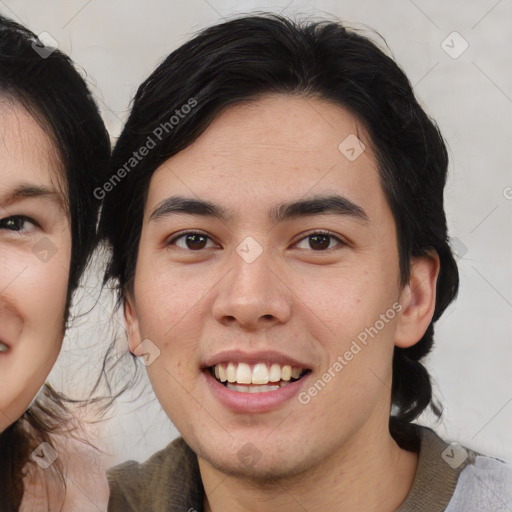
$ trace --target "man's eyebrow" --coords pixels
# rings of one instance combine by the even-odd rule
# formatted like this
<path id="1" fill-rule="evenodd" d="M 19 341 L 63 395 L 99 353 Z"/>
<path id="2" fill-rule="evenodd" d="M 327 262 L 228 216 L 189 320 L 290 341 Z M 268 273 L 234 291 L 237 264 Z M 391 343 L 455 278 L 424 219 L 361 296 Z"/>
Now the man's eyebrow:
<path id="1" fill-rule="evenodd" d="M 364 209 L 347 198 L 339 195 L 331 194 L 332 195 L 318 196 L 280 204 L 269 210 L 269 217 L 272 222 L 277 223 L 296 218 L 301 217 L 332 213 L 347 216 L 364 223 L 368 222 L 369 218 Z M 160 202 L 151 214 L 149 220 L 154 221 L 176 214 L 182 213 L 216 218 L 227 223 L 234 216 L 222 207 L 211 202 L 197 199 L 193 199 L 180 196 L 172 196 Z"/>
<path id="2" fill-rule="evenodd" d="M 153 211 L 148 221 L 156 221 L 169 216 L 182 213 L 201 216 L 218 218 L 219 220 L 226 221 L 232 219 L 225 209 L 208 201 L 187 198 L 180 196 L 171 196 L 162 201 Z"/>
<path id="3" fill-rule="evenodd" d="M 347 198 L 342 196 L 333 194 L 325 196 L 317 196 L 288 203 L 281 204 L 274 208 L 268 213 L 273 222 L 278 223 L 290 219 L 308 216 L 326 214 L 336 214 L 351 217 L 365 223 L 370 220 L 364 209 Z"/>

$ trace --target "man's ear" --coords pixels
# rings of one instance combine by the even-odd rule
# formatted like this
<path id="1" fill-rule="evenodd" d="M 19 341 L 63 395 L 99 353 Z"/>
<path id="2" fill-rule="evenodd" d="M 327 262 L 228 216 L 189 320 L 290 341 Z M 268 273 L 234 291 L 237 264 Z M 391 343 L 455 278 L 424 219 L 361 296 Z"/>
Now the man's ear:
<path id="1" fill-rule="evenodd" d="M 440 268 L 439 256 L 436 251 L 432 250 L 427 255 L 418 257 L 412 258 L 409 282 L 403 287 L 399 301 L 403 308 L 397 323 L 395 334 L 395 345 L 402 348 L 407 348 L 418 342 L 426 331 L 433 317 L 436 301 L 436 286 Z"/>
<path id="2" fill-rule="evenodd" d="M 128 294 L 124 301 L 124 317 L 127 330 L 128 336 L 129 349 L 131 353 L 135 355 L 135 349 L 139 346 L 142 341 L 140 333 L 139 321 L 134 302 L 133 298 Z"/>

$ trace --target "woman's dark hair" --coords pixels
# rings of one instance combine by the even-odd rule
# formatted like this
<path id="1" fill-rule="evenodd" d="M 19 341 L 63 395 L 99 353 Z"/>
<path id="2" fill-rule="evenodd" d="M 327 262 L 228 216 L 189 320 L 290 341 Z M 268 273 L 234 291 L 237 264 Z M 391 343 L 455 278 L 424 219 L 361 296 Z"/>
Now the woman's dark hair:
<path id="1" fill-rule="evenodd" d="M 418 439 L 411 424 L 429 404 L 438 416 L 441 412 L 433 400 L 429 374 L 419 361 L 430 351 L 433 344 L 434 324 L 458 292 L 458 270 L 450 249 L 443 203 L 443 191 L 447 175 L 448 157 L 446 148 L 437 126 L 420 107 L 406 76 L 396 63 L 368 38 L 333 21 L 296 22 L 277 15 L 263 14 L 234 19 L 207 29 L 169 55 L 139 88 L 134 99 L 132 111 L 113 152 L 109 193 L 105 197 L 100 224 L 101 234 L 112 246 L 112 257 L 105 276 L 105 283 L 112 279 L 117 282 L 120 303 L 132 288 L 146 196 L 152 175 L 159 165 L 194 142 L 225 107 L 273 93 L 318 98 L 346 108 L 366 127 L 377 157 L 381 183 L 396 224 L 402 285 L 409 280 L 411 258 L 435 250 L 441 261 L 433 319 L 421 340 L 409 349 L 395 348 L 393 366 L 391 434 L 403 448 L 418 449 Z M 133 161 L 133 152 L 147 145 L 150 139 L 156 143 L 143 159 Z"/>
<path id="2" fill-rule="evenodd" d="M 67 319 L 72 297 L 97 241 L 96 228 L 100 203 L 92 192 L 104 179 L 110 153 L 110 140 L 98 110 L 84 81 L 68 57 L 58 50 L 43 52 L 38 38 L 26 28 L 0 15 L 0 98 L 23 106 L 42 127 L 52 140 L 56 148 L 63 172 L 62 181 L 66 185 L 72 240 L 70 270 L 65 314 Z M 43 441 L 52 444 L 50 433 L 61 430 L 66 423 L 68 411 L 64 397 L 47 385 L 38 399 L 23 416 L 0 434 L 0 493 L 2 510 L 18 510 L 23 494 L 23 472 L 32 451 Z"/>

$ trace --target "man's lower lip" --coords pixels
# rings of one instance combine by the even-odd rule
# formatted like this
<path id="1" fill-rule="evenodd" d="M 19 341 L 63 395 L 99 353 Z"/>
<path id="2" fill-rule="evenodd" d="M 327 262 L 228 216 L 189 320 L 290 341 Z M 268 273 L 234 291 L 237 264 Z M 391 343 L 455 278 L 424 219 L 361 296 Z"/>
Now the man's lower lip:
<path id="1" fill-rule="evenodd" d="M 268 412 L 275 409 L 296 396 L 304 385 L 304 381 L 309 378 L 310 372 L 298 380 L 272 391 L 255 393 L 248 393 L 233 391 L 228 388 L 212 376 L 209 370 L 204 370 L 203 374 L 214 396 L 225 406 L 237 412 L 246 413 L 259 413 Z"/>

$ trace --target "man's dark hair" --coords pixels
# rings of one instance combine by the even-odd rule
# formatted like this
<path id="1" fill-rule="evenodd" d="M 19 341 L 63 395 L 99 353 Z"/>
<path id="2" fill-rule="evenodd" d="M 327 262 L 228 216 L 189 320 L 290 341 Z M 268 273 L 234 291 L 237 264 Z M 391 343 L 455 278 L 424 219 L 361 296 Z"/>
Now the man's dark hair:
<path id="1" fill-rule="evenodd" d="M 97 241 L 96 228 L 100 203 L 93 194 L 93 190 L 103 181 L 110 154 L 110 140 L 96 105 L 91 96 L 86 84 L 68 57 L 58 50 L 51 52 L 50 48 L 43 48 L 36 35 L 24 27 L 0 15 L 0 100 L 22 105 L 42 127 L 55 145 L 62 172 L 61 182 L 65 184 L 72 240 L 70 270 L 67 293 L 66 314 L 67 319 L 72 297 Z M 66 423 L 68 416 L 64 397 L 47 385 L 44 389 L 42 395 L 22 417 L 0 434 L 0 510 L 18 510 L 22 499 L 24 466 L 30 461 L 30 453 L 43 441 L 53 444 L 48 433 L 57 431 Z"/>
<path id="2" fill-rule="evenodd" d="M 154 129 L 167 123 L 167 135 L 108 193 L 104 202 L 100 230 L 114 251 L 104 281 L 117 280 L 120 302 L 132 288 L 145 203 L 151 177 L 159 165 L 191 144 L 226 107 L 273 93 L 321 99 L 348 109 L 366 129 L 377 157 L 380 180 L 396 224 L 401 281 L 404 285 L 409 279 L 411 258 L 435 250 L 440 257 L 440 272 L 437 284 L 436 306 L 432 321 L 422 339 L 410 348 L 395 348 L 393 362 L 392 402 L 395 407 L 390 422 L 390 431 L 402 448 L 417 449 L 418 441 L 410 424 L 430 404 L 437 415 L 441 413 L 432 398 L 432 388 L 428 372 L 419 361 L 430 351 L 433 344 L 434 324 L 458 292 L 458 270 L 449 245 L 443 202 L 443 191 L 447 175 L 448 157 L 444 142 L 436 125 L 418 104 L 408 79 L 396 63 L 368 38 L 335 22 L 295 22 L 280 16 L 263 14 L 239 18 L 206 29 L 168 56 L 139 88 L 134 99 L 132 111 L 114 150 L 111 165 L 112 177 L 130 161 L 133 151 L 145 145 L 149 137 L 155 139 Z M 169 119 L 175 112 L 192 99 L 198 104 L 170 127 Z"/>

